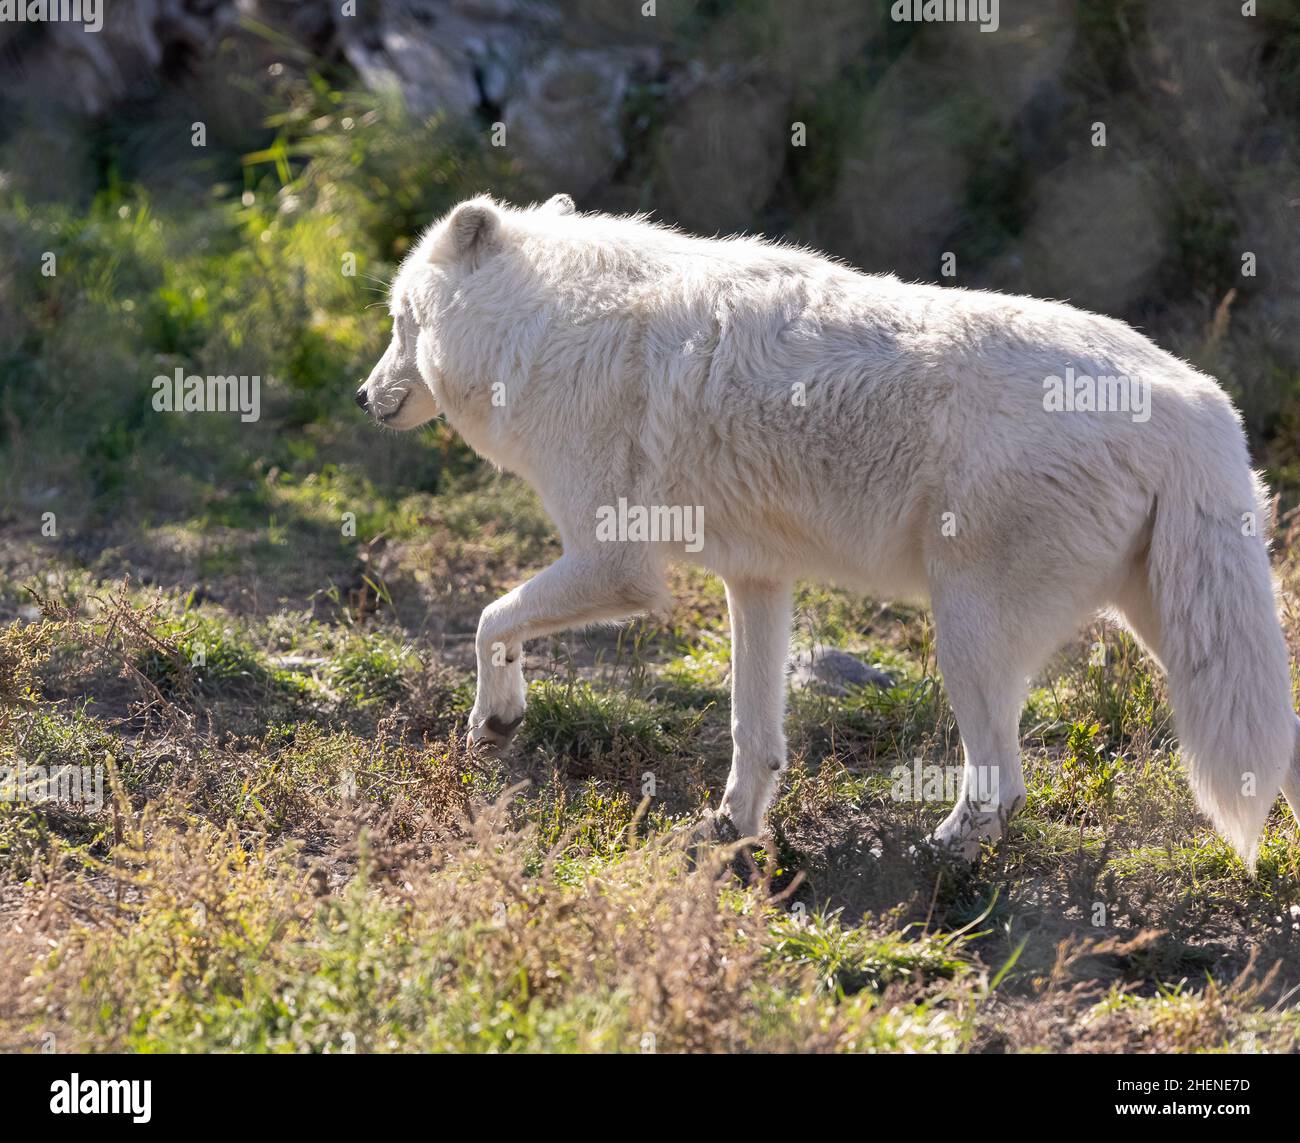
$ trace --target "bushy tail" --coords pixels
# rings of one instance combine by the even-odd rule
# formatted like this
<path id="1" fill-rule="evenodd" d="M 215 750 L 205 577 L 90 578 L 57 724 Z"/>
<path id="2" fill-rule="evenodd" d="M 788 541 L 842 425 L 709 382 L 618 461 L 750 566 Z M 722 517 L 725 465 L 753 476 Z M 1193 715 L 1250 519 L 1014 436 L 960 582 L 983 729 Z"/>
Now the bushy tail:
<path id="1" fill-rule="evenodd" d="M 1277 615 L 1275 594 L 1264 534 L 1266 517 L 1262 490 L 1243 464 L 1217 474 L 1201 470 L 1180 486 L 1167 487 L 1158 497 L 1148 565 L 1149 582 L 1161 629 L 1161 647 L 1181 749 L 1198 804 L 1253 869 L 1261 830 L 1297 753 L 1297 720 L 1293 711 L 1287 650 Z M 1210 456 L 1197 461 L 1213 465 Z"/>

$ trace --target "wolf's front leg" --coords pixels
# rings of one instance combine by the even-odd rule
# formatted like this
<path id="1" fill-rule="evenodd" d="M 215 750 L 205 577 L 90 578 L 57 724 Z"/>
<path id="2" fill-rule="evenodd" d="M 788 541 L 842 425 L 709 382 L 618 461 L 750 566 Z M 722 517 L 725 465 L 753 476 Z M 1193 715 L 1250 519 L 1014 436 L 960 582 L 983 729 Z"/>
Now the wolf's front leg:
<path id="1" fill-rule="evenodd" d="M 732 629 L 732 715 L 733 761 L 720 809 L 743 837 L 757 835 L 787 759 L 783 725 L 786 687 L 785 667 L 789 649 L 791 618 L 792 584 L 753 579 L 731 578 L 725 581 Z"/>
<path id="2" fill-rule="evenodd" d="M 526 698 L 526 686 L 523 673 L 523 643 L 529 639 L 602 621 L 625 619 L 656 609 L 666 601 L 666 591 L 651 560 L 630 556 L 626 545 L 597 552 L 562 556 L 558 561 L 483 610 L 476 635 L 477 675 L 476 699 L 469 719 L 468 744 L 507 745 L 522 721 Z"/>

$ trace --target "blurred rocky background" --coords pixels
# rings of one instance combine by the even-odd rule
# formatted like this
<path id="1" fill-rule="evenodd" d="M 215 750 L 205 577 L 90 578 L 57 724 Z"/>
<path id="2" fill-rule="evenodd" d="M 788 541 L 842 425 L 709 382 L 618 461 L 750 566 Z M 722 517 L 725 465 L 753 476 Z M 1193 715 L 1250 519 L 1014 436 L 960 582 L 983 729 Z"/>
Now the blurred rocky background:
<path id="1" fill-rule="evenodd" d="M 172 235 L 221 210 L 225 221 L 187 239 L 187 256 L 221 248 L 232 214 L 297 267 L 297 310 L 311 319 L 353 308 L 355 298 L 311 286 L 321 241 L 359 250 L 371 276 L 383 279 L 418 228 L 462 194 L 485 189 L 517 202 L 568 191 L 583 209 L 642 211 L 702 233 L 760 232 L 814 245 L 865 269 L 917 279 L 1059 298 L 1124 318 L 1223 380 L 1242 406 L 1255 448 L 1284 486 L 1300 487 L 1300 10 L 1294 0 L 1260 0 L 1252 16 L 1232 0 L 1002 0 L 996 33 L 971 24 L 894 21 L 889 0 L 555 0 L 368 0 L 295 3 L 278 0 L 110 0 L 99 35 L 72 24 L 0 23 L 0 240 L 13 247 L 9 271 L 0 265 L 0 317 L 12 334 L 0 394 L 20 422 L 39 324 L 12 266 L 45 250 L 32 227 L 83 226 L 97 211 L 148 208 Z M 237 358 L 210 294 L 203 314 L 163 290 L 140 298 L 142 310 L 162 309 L 124 352 L 195 353 L 201 343 Z M 264 371 L 279 363 L 304 419 L 322 412 L 301 402 L 364 364 L 363 335 L 340 356 L 337 334 L 321 328 L 321 344 L 263 345 Z M 290 222 L 330 219 L 310 243 Z M 259 324 L 231 303 L 224 319 L 233 327 Z M 193 266 L 196 279 L 236 272 Z"/>

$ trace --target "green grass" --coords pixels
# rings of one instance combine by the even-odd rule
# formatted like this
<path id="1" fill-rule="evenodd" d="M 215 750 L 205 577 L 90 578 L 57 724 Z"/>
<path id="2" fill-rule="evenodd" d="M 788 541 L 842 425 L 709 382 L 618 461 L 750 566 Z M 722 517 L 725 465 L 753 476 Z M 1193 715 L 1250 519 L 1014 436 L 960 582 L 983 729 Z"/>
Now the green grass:
<path id="1" fill-rule="evenodd" d="M 895 801 L 890 773 L 900 763 L 961 761 L 946 706 L 929 670 L 925 631 L 896 632 L 884 649 L 900 685 L 834 700 L 806 692 L 791 702 L 793 759 L 772 814 L 772 842 L 754 855 L 755 883 L 737 881 L 730 854 L 692 873 L 692 823 L 719 795 L 729 760 L 726 642 L 706 636 L 694 650 L 681 633 L 713 630 L 711 592 L 688 595 L 678 616 L 629 640 L 551 647 L 550 679 L 534 677 L 517 750 L 497 759 L 467 753 L 461 739 L 473 692 L 472 667 L 439 661 L 452 651 L 395 620 L 417 597 L 407 570 L 420 548 L 394 548 L 378 619 L 337 606 L 257 613 L 158 589 L 112 588 L 69 566 L 53 579 L 50 619 L 4 627 L 0 653 L 11 669 L 6 764 L 55 758 L 107 768 L 105 806 L 0 804 L 0 850 L 7 883 L 21 893 L 68 895 L 54 944 L 24 946 L 10 964 L 14 1000 L 0 1024 L 6 1042 L 30 1044 L 52 1029 L 61 1042 L 102 1051 L 1057 1050 L 1100 1042 L 1115 1050 L 1280 1049 L 1295 1042 L 1296 1022 L 1268 1007 L 1292 978 L 1300 880 L 1296 827 L 1277 812 L 1253 877 L 1198 816 L 1164 737 L 1134 732 L 1113 740 L 1079 695 L 1068 709 L 1086 715 L 1027 744 L 1028 808 L 973 870 L 910 852 L 948 806 Z M 1116 975 L 1165 1002 L 1097 1001 Z M 1067 657 L 1038 692 L 1060 694 L 1089 667 Z M 1120 686 L 1129 666 L 1112 658 L 1094 696 Z M 1252 968 L 1246 949 L 1282 964 L 1277 977 Z M 1004 1042 L 1008 1011 L 1021 1039 Z"/>
<path id="2" fill-rule="evenodd" d="M 154 633 L 160 645 L 140 653 L 137 664 L 143 675 L 165 692 L 173 695 L 191 686 L 208 693 L 241 689 L 264 689 L 272 680 L 271 673 L 257 652 L 241 640 L 237 630 L 214 617 L 188 612 L 180 616 L 167 618 L 157 625 Z"/>
<path id="3" fill-rule="evenodd" d="M 827 991 L 844 997 L 866 988 L 880 990 L 897 981 L 951 979 L 972 970 L 971 963 L 960 955 L 962 936 L 908 938 L 906 933 L 891 933 L 879 936 L 857 929 L 842 927 L 837 917 L 796 915 L 774 926 L 774 942 L 769 953 L 774 964 L 784 969 L 811 969 Z"/>
<path id="4" fill-rule="evenodd" d="M 616 755 L 649 765 L 663 759 L 670 752 L 684 720 L 676 711 L 619 690 L 601 691 L 587 683 L 549 681 L 532 685 L 529 695 L 529 717 L 520 732 L 524 746 L 583 765 L 595 764 L 606 756 Z"/>
<path id="5" fill-rule="evenodd" d="M 362 705 L 394 702 L 404 691 L 406 673 L 414 666 L 415 658 L 412 648 L 379 633 L 356 634 L 345 643 L 330 660 L 327 676 L 330 684 L 353 702 Z"/>

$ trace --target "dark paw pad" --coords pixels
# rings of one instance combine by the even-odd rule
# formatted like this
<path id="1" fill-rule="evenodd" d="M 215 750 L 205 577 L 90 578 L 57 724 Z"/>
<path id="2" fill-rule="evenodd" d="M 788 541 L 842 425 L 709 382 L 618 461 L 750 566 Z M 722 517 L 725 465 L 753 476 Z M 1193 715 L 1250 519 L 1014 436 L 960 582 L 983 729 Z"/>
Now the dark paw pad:
<path id="1" fill-rule="evenodd" d="M 524 720 L 522 714 L 508 722 L 495 715 L 488 718 L 486 722 L 486 728 L 493 734 L 503 739 L 510 739 Z"/>

